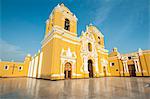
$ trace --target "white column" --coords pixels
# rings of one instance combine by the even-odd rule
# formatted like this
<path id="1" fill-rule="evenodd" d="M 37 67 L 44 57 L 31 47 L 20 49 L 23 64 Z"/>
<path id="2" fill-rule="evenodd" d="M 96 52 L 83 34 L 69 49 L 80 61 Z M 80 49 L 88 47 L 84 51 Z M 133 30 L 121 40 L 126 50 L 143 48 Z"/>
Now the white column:
<path id="1" fill-rule="evenodd" d="M 30 77 L 34 77 L 31 75 L 33 74 L 34 64 L 34 58 L 33 56 L 31 68 Z"/>
<path id="2" fill-rule="evenodd" d="M 40 55 L 39 63 L 38 72 L 38 78 L 40 78 L 41 74 L 42 64 L 43 52 L 41 52 Z"/>
<path id="3" fill-rule="evenodd" d="M 124 72 L 127 72 L 126 68 L 125 61 L 123 61 Z"/>
<path id="4" fill-rule="evenodd" d="M 105 66 L 106 74 L 107 76 L 108 72 L 108 68 L 109 67 Z"/>
<path id="5" fill-rule="evenodd" d="M 38 63 L 38 56 L 35 57 L 34 68 L 33 73 L 33 77 L 36 77 L 37 75 Z"/>
<path id="6" fill-rule="evenodd" d="M 138 71 L 141 72 L 141 68 L 139 62 L 140 61 L 137 61 Z"/>
<path id="7" fill-rule="evenodd" d="M 128 68 L 127 61 L 123 61 L 124 68 L 125 72 L 129 72 Z"/>
<path id="8" fill-rule="evenodd" d="M 64 69 L 65 59 L 61 58 L 61 62 L 60 69 L 60 75 L 64 74 L 63 71 Z"/>
<path id="9" fill-rule="evenodd" d="M 99 72 L 98 63 L 98 59 L 96 57 L 95 62 L 96 70 L 97 74 Z"/>
<path id="10" fill-rule="evenodd" d="M 72 74 L 76 73 L 76 61 L 74 60 L 72 60 L 73 64 L 72 62 L 72 71 L 73 73 Z"/>
<path id="11" fill-rule="evenodd" d="M 126 67 L 126 71 L 129 72 L 128 68 L 127 61 L 125 63 Z"/>
<path id="12" fill-rule="evenodd" d="M 32 61 L 30 61 L 28 69 L 28 77 L 30 77 L 31 68 L 32 64 Z"/>
<path id="13" fill-rule="evenodd" d="M 138 72 L 136 60 L 134 60 L 134 64 L 135 66 L 136 72 Z"/>
<path id="14" fill-rule="evenodd" d="M 85 59 L 83 59 L 84 61 L 84 72 L 88 72 L 88 61 L 87 56 L 82 57 Z"/>

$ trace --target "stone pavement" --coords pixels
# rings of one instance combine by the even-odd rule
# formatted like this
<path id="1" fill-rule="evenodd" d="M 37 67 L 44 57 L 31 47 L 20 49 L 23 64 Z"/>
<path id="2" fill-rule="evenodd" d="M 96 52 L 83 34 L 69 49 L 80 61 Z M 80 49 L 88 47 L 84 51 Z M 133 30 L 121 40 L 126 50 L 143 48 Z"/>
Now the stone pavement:
<path id="1" fill-rule="evenodd" d="M 131 78 L 127 77 L 104 77 L 102 78 L 80 79 L 65 80 L 55 81 L 27 78 L 6 78 L 0 79 L 0 99 L 150 99 L 150 87 L 149 85 L 150 81 L 150 77 L 135 77 Z"/>

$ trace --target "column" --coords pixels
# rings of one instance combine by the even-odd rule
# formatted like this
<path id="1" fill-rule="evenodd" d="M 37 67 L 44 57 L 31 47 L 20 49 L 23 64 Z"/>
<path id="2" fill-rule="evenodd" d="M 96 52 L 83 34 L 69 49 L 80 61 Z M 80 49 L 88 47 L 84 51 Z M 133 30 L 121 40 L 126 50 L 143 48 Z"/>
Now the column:
<path id="1" fill-rule="evenodd" d="M 33 77 L 37 77 L 37 73 L 38 65 L 38 57 L 40 56 L 36 56 L 35 59 L 34 68 L 33 73 Z"/>
<path id="2" fill-rule="evenodd" d="M 126 68 L 126 72 L 129 72 L 128 68 L 127 61 L 125 62 Z"/>
<path id="3" fill-rule="evenodd" d="M 137 63 L 139 73 L 140 71 L 141 73 L 141 68 L 138 60 L 136 61 Z"/>
<path id="4" fill-rule="evenodd" d="M 134 61 L 136 72 L 138 72 L 136 61 L 135 59 Z"/>
<path id="5" fill-rule="evenodd" d="M 60 75 L 61 77 L 64 73 L 64 69 L 65 59 L 62 59 L 61 57 L 61 61 L 60 70 Z"/>
<path id="6" fill-rule="evenodd" d="M 39 63 L 38 74 L 38 78 L 40 78 L 41 74 L 42 64 L 43 52 L 41 52 L 40 55 Z"/>
<path id="7" fill-rule="evenodd" d="M 87 56 L 82 57 L 85 59 L 83 59 L 84 61 L 84 72 L 88 72 L 88 63 Z"/>
<path id="8" fill-rule="evenodd" d="M 30 77 L 31 68 L 32 64 L 32 61 L 30 61 L 28 69 L 28 77 Z"/>
<path id="9" fill-rule="evenodd" d="M 99 72 L 98 63 L 98 59 L 96 57 L 95 62 L 96 70 L 97 74 Z"/>
<path id="10" fill-rule="evenodd" d="M 124 72 L 128 72 L 126 70 L 125 61 L 123 61 Z"/>

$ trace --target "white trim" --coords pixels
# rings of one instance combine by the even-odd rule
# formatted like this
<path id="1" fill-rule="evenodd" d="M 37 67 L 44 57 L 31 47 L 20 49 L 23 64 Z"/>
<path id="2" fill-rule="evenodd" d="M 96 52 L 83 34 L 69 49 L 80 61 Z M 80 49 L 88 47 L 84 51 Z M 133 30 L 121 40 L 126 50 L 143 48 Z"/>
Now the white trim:
<path id="1" fill-rule="evenodd" d="M 34 58 L 32 58 L 31 68 L 30 75 L 29 77 L 33 77 L 33 73 L 34 65 Z"/>
<path id="2" fill-rule="evenodd" d="M 53 74 L 50 76 L 55 77 L 64 76 L 64 74 L 60 73 L 62 74 Z"/>
<path id="3" fill-rule="evenodd" d="M 134 59 L 134 63 L 136 71 L 137 73 L 138 71 L 136 61 Z"/>
<path id="4" fill-rule="evenodd" d="M 141 67 L 139 63 L 139 61 L 137 61 L 137 65 L 139 70 L 137 71 L 141 72 Z"/>
<path id="5" fill-rule="evenodd" d="M 28 73 L 28 77 L 30 77 L 31 67 L 32 61 L 29 62 Z"/>
<path id="6" fill-rule="evenodd" d="M 56 38 L 60 39 L 68 43 L 75 44 L 76 45 L 80 45 L 80 43 L 78 42 L 73 41 L 66 38 L 62 38 L 64 37 L 57 35 L 59 34 L 53 34 L 52 37 L 51 37 L 47 40 L 45 41 L 44 39 L 43 43 L 42 48 L 53 39 Z"/>
<path id="7" fill-rule="evenodd" d="M 28 73 L 28 77 L 30 77 L 31 71 L 31 69 L 32 61 L 29 62 Z"/>
<path id="8" fill-rule="evenodd" d="M 128 68 L 127 61 L 123 61 L 124 72 L 128 73 L 129 72 Z"/>
<path id="9" fill-rule="evenodd" d="M 82 76 L 82 74 L 80 74 L 72 73 L 72 76 Z"/>
<path id="10" fill-rule="evenodd" d="M 20 66 L 18 67 L 18 71 L 22 71 L 23 70 L 23 66 Z M 21 69 L 19 68 L 21 67 Z"/>
<path id="11" fill-rule="evenodd" d="M 9 70 L 9 65 L 6 65 L 4 67 L 4 70 Z M 7 66 L 7 69 L 5 69 L 6 66 Z"/>
<path id="12" fill-rule="evenodd" d="M 115 63 L 113 62 L 110 62 L 110 66 L 113 67 L 114 67 Z M 114 65 L 111 64 L 113 63 Z"/>
<path id="13" fill-rule="evenodd" d="M 41 52 L 40 55 L 39 65 L 38 70 L 38 78 L 40 78 L 41 74 L 42 64 L 43 60 L 42 62 L 43 56 L 43 52 Z"/>
<path id="14" fill-rule="evenodd" d="M 67 49 L 69 50 L 64 50 L 63 48 L 60 55 L 61 59 L 60 72 L 60 73 L 64 73 L 64 67 L 66 63 L 67 62 L 71 63 L 72 67 L 72 75 L 75 71 L 74 72 L 74 68 L 76 68 L 76 53 L 75 52 L 71 52 L 70 48 Z"/>
<path id="15" fill-rule="evenodd" d="M 33 77 L 36 77 L 37 75 L 38 63 L 38 55 L 37 57 L 36 55 L 34 64 L 33 67 L 34 65 L 33 73 Z"/>

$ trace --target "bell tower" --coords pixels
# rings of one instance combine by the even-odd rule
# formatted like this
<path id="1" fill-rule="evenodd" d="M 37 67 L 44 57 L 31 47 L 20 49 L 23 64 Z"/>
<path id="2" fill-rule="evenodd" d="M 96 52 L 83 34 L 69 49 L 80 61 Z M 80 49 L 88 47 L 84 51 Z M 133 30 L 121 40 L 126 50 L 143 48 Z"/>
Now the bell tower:
<path id="1" fill-rule="evenodd" d="M 55 29 L 57 30 L 64 31 L 67 33 L 71 34 L 73 36 L 77 36 L 77 19 L 75 15 L 62 3 L 63 4 L 58 4 L 53 10 L 46 22 L 46 27 L 45 36 L 47 35 Z"/>

